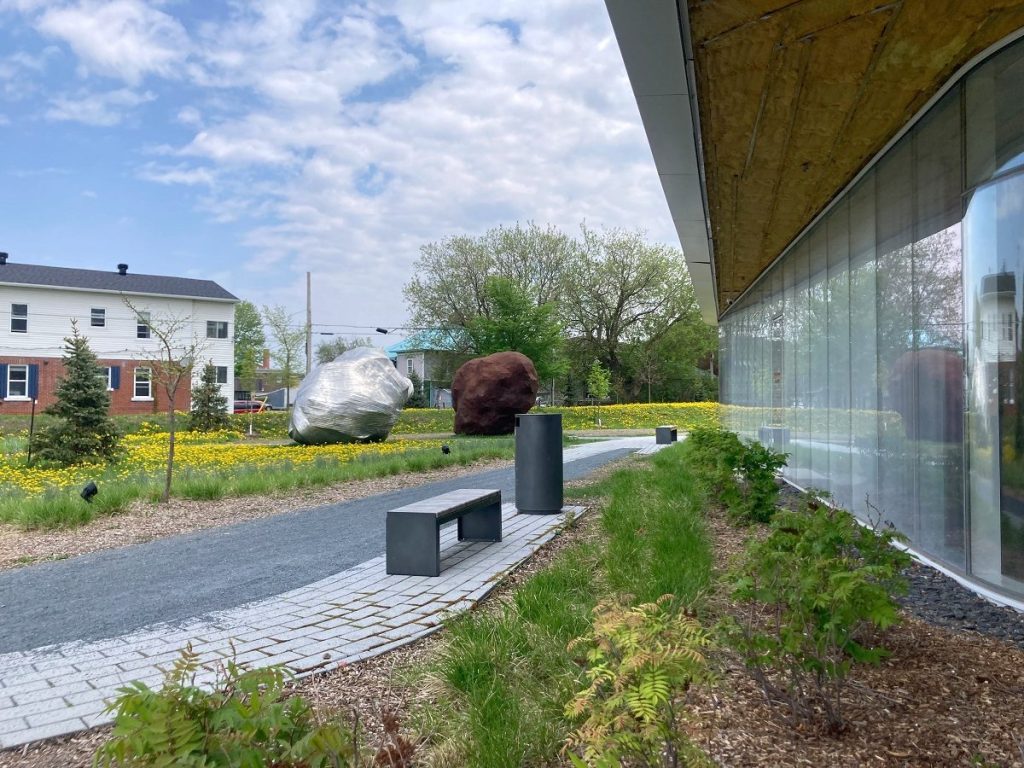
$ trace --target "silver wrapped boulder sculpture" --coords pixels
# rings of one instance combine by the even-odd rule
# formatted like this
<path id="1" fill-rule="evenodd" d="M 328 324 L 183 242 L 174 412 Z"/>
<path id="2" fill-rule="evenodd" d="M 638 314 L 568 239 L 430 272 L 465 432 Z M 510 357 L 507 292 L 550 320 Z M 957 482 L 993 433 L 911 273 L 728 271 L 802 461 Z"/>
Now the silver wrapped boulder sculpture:
<path id="1" fill-rule="evenodd" d="M 357 347 L 346 352 L 332 362 L 321 365 L 311 371 L 300 384 L 295 397 L 289 427 L 289 436 L 298 443 L 319 445 L 346 442 L 368 442 L 385 440 L 397 421 L 400 411 L 413 392 L 413 383 L 398 372 L 388 357 L 377 348 Z"/>

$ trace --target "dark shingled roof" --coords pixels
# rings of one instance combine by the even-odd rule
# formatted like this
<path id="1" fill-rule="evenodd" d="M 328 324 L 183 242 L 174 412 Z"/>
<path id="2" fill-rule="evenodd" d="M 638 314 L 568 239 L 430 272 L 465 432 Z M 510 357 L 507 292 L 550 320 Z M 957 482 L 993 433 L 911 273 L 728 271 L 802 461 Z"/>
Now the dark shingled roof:
<path id="1" fill-rule="evenodd" d="M 23 264 L 8 262 L 0 266 L 0 283 L 61 287 L 120 292 L 135 294 L 162 295 L 234 301 L 239 299 L 213 281 L 187 278 L 127 273 L 121 276 L 117 270 L 105 271 Z"/>

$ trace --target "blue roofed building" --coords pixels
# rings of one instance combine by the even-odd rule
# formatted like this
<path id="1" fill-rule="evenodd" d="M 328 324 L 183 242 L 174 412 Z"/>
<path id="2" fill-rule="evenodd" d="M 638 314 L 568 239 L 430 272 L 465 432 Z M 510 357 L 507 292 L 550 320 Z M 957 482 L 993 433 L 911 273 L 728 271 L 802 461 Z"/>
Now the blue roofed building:
<path id="1" fill-rule="evenodd" d="M 452 375 L 465 356 L 466 345 L 458 330 L 440 329 L 426 329 L 417 332 L 402 341 L 388 347 L 386 351 L 400 373 L 407 376 L 415 373 L 421 380 L 426 401 L 430 407 L 447 408 L 452 406 L 450 386 Z"/>

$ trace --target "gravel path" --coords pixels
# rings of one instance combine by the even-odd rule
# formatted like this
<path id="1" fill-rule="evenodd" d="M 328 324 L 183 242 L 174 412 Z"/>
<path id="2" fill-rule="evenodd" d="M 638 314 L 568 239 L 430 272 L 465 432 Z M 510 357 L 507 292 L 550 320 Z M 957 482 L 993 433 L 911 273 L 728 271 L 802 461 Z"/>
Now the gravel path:
<path id="1" fill-rule="evenodd" d="M 156 622 L 179 622 L 281 593 L 318 580 L 384 553 L 384 518 L 388 509 L 461 487 L 500 488 L 505 501 L 514 499 L 514 471 L 505 467 L 347 502 L 292 512 L 268 518 L 166 538 L 139 545 L 92 553 L 64 561 L 45 563 L 0 573 L 0 652 L 25 650 L 56 643 L 114 637 Z M 576 478 L 637 449 L 633 446 L 615 449 L 610 443 L 607 449 L 565 464 L 565 480 Z"/>

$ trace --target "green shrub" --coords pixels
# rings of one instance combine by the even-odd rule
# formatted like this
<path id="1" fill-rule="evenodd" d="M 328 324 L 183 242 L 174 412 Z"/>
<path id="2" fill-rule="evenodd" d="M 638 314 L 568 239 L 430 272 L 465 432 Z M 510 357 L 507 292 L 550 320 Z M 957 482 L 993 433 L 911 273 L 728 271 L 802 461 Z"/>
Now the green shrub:
<path id="1" fill-rule="evenodd" d="M 684 443 L 684 454 L 710 498 L 723 506 L 735 523 L 768 522 L 774 514 L 778 495 L 776 473 L 786 462 L 786 455 L 755 442 L 745 445 L 735 433 L 717 429 L 699 428 L 692 431 Z"/>
<path id="2" fill-rule="evenodd" d="M 566 753 L 576 768 L 592 767 L 613 768 L 623 765 L 672 766 L 695 763 L 702 756 L 677 728 L 677 701 L 692 685 L 708 682 L 711 678 L 702 650 L 708 643 L 708 636 L 696 620 L 673 609 L 674 597 L 665 594 L 656 602 L 631 607 L 612 600 L 595 607 L 592 632 L 570 643 L 569 650 L 586 649 L 587 685 L 566 707 L 567 716 L 583 722 L 566 741 Z"/>
<path id="3" fill-rule="evenodd" d="M 732 598 L 747 607 L 740 620 L 727 620 L 724 625 L 725 635 L 771 699 L 789 702 L 795 718 L 810 718 L 818 706 L 832 730 L 842 729 L 842 691 L 847 674 L 854 663 L 876 663 L 887 654 L 874 635 L 899 621 L 894 595 L 906 592 L 906 580 L 900 573 L 911 562 L 908 555 L 891 545 L 902 537 L 894 531 L 861 526 L 847 511 L 831 507 L 810 492 L 804 495 L 799 511 L 779 511 L 771 521 L 769 537 L 748 543 L 741 565 L 734 572 Z"/>
<path id="4" fill-rule="evenodd" d="M 283 698 L 287 672 L 281 667 L 244 670 L 232 661 L 218 669 L 212 691 L 199 687 L 195 681 L 201 670 L 197 655 L 188 647 L 167 674 L 162 689 L 154 690 L 138 681 L 120 689 L 118 697 L 107 709 L 116 713 L 112 738 L 96 752 L 93 766 L 191 766 L 238 768 L 253 766 L 275 766 L 279 768 L 309 768 L 358 764 L 352 730 L 335 721 L 317 725 L 310 707 L 301 697 Z"/>
<path id="5" fill-rule="evenodd" d="M 786 464 L 787 456 L 756 442 L 744 446 L 744 450 L 739 468 L 743 478 L 740 501 L 736 507 L 730 510 L 732 518 L 739 522 L 751 521 L 765 523 L 769 522 L 775 513 L 779 492 L 776 474 Z"/>

